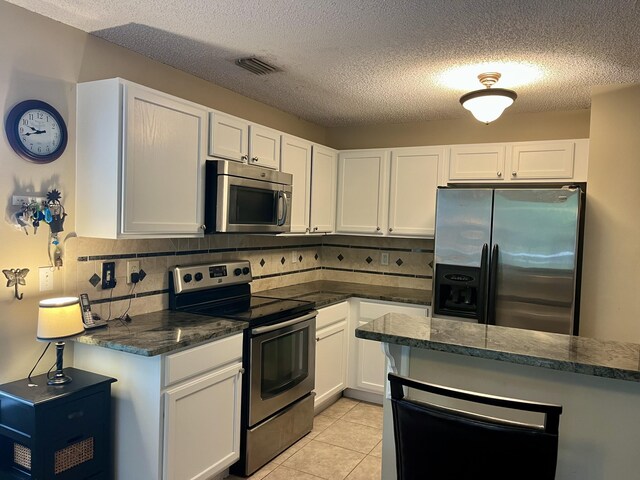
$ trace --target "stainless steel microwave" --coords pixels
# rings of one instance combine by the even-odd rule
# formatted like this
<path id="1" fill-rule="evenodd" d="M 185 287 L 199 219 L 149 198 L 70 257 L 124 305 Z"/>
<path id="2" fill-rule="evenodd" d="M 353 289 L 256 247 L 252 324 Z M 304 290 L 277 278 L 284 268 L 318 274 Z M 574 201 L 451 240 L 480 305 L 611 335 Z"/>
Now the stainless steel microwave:
<path id="1" fill-rule="evenodd" d="M 290 231 L 291 215 L 292 175 L 287 173 L 231 161 L 215 160 L 208 160 L 206 164 L 205 217 L 206 232 L 282 233 Z"/>

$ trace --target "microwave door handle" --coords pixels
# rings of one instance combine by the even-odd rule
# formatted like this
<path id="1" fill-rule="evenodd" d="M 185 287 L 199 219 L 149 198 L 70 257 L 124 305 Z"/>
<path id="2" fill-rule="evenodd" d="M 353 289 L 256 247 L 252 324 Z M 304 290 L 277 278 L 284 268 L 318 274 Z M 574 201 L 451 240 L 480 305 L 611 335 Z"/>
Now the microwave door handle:
<path id="1" fill-rule="evenodd" d="M 286 222 L 286 220 L 288 212 L 288 205 L 287 207 L 288 198 L 286 192 L 280 191 L 278 192 L 279 200 L 280 201 L 282 201 L 283 208 L 282 211 L 282 217 L 278 219 L 277 226 L 283 226 Z"/>

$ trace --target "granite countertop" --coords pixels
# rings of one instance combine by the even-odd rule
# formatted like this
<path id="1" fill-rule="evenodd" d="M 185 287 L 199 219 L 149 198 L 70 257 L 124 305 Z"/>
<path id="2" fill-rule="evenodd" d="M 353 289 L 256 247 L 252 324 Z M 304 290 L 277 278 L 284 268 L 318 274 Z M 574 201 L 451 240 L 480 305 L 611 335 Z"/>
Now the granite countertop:
<path id="1" fill-rule="evenodd" d="M 321 280 L 269 290 L 255 292 L 256 295 L 278 298 L 305 300 L 315 302 L 317 309 L 346 300 L 351 297 L 356 297 L 377 300 L 424 305 L 431 305 L 431 290 L 426 290 L 353 283 Z"/>
<path id="2" fill-rule="evenodd" d="M 606 341 L 583 337 L 471 323 L 459 321 L 421 317 L 390 313 L 356 329 L 356 337 L 371 340 L 419 348 L 521 364 L 620 380 L 640 382 L 640 344 Z"/>
<path id="3" fill-rule="evenodd" d="M 86 331 L 84 335 L 74 339 L 75 342 L 98 346 L 144 356 L 153 356 L 169 352 L 200 343 L 214 340 L 243 330 L 249 326 L 247 322 L 231 320 L 188 313 L 166 310 L 133 316 L 131 322 L 110 321 L 107 327 L 98 328 Z"/>
<path id="4" fill-rule="evenodd" d="M 215 339 L 240 331 L 248 327 L 248 322 L 238 321 L 168 310 L 133 316 L 131 322 L 110 321 L 108 327 L 86 331 L 84 335 L 77 337 L 74 341 L 145 356 L 154 356 Z M 354 296 L 371 299 L 426 305 L 430 304 L 431 291 L 423 290 L 329 281 L 314 281 L 293 286 L 257 292 L 256 295 L 277 298 L 305 300 L 315 302 L 317 308 L 340 302 Z"/>

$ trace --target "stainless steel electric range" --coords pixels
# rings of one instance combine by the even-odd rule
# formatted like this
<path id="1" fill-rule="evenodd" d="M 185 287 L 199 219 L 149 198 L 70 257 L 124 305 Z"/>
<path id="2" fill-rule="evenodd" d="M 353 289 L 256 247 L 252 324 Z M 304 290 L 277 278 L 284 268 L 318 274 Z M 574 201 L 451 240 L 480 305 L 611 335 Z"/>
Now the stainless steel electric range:
<path id="1" fill-rule="evenodd" d="M 315 374 L 315 306 L 313 302 L 265 297 L 251 294 L 251 269 L 248 261 L 178 266 L 169 269 L 169 300 L 171 309 L 206 315 L 248 321 L 250 326 L 244 332 L 243 347 L 243 364 L 245 371 L 242 382 L 241 443 L 240 459 L 232 468 L 233 474 L 250 475 L 309 432 L 313 425 Z"/>

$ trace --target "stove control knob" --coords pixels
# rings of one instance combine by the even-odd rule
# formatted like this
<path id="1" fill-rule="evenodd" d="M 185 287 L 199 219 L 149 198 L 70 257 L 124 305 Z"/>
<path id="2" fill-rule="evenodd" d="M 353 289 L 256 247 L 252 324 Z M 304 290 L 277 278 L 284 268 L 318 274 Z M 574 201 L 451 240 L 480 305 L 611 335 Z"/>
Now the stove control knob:
<path id="1" fill-rule="evenodd" d="M 236 276 L 240 276 L 242 272 L 243 271 L 239 268 L 235 268 L 237 269 L 234 269 L 234 275 Z"/>
<path id="2" fill-rule="evenodd" d="M 184 282 L 187 283 L 191 282 L 192 280 L 192 275 L 187 273 L 183 277 Z"/>
<path id="3" fill-rule="evenodd" d="M 245 267 L 242 269 L 242 273 L 245 275 L 249 274 L 250 272 L 250 271 L 249 267 Z"/>
<path id="4" fill-rule="evenodd" d="M 195 280 L 199 282 L 200 281 L 203 279 L 203 274 L 201 272 L 197 272 L 194 276 Z"/>

